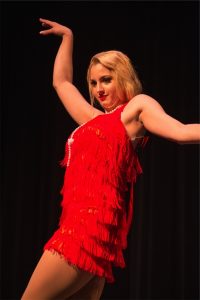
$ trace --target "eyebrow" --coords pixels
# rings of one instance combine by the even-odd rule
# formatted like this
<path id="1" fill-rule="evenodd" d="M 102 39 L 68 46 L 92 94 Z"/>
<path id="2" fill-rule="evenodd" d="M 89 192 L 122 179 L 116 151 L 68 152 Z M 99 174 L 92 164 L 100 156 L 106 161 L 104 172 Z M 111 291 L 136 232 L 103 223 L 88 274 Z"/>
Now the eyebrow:
<path id="1" fill-rule="evenodd" d="M 100 80 L 107 78 L 111 78 L 112 80 L 113 76 L 111 75 L 104 75 L 100 77 Z M 95 81 L 96 83 L 96 80 L 91 78 L 90 81 L 90 82 Z"/>

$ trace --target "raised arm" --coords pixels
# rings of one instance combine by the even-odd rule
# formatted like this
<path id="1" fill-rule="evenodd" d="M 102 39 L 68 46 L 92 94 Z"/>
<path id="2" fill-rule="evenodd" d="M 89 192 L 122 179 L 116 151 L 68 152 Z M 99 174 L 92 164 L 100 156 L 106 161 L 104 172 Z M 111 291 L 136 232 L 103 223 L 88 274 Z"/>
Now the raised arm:
<path id="1" fill-rule="evenodd" d="M 150 132 L 159 136 L 178 143 L 181 144 L 185 144 L 189 143 L 191 144 L 200 143 L 200 124 L 184 124 L 172 117 L 168 115 L 157 101 L 151 97 L 146 95 L 141 94 L 135 97 L 134 101 L 138 102 L 139 112 L 140 110 L 139 119 L 143 124 L 146 129 Z"/>
<path id="2" fill-rule="evenodd" d="M 44 28 L 44 30 L 40 31 L 40 34 L 45 36 L 51 34 L 61 37 L 61 43 L 56 56 L 54 64 L 53 77 L 53 85 L 58 95 L 64 106 L 73 119 L 79 124 L 85 123 L 97 115 L 102 113 L 89 104 L 79 91 L 73 84 L 73 34 L 71 29 L 56 22 L 51 21 L 46 19 L 40 18 L 39 20 Z"/>

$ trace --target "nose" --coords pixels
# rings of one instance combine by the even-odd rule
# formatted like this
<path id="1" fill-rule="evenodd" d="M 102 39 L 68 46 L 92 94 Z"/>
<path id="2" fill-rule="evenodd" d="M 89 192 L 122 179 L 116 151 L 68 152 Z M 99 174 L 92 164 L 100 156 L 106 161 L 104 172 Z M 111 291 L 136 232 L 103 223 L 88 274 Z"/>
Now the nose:
<path id="1" fill-rule="evenodd" d="M 104 90 L 100 82 L 99 84 L 98 82 L 97 87 L 97 92 L 99 95 L 103 95 L 104 94 Z"/>

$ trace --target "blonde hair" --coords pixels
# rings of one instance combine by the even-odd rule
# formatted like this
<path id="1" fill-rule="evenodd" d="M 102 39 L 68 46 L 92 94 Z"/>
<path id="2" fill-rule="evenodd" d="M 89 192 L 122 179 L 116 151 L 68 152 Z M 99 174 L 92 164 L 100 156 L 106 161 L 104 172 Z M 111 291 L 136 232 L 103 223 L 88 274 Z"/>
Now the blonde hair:
<path id="1" fill-rule="evenodd" d="M 131 61 L 128 56 L 120 51 L 114 50 L 109 50 L 111 51 L 106 51 L 98 53 L 91 58 L 87 73 L 87 80 L 88 84 L 91 103 L 93 106 L 95 98 L 92 94 L 92 87 L 90 83 L 90 74 L 92 66 L 100 63 L 101 64 L 112 72 L 116 80 L 118 93 L 119 97 L 123 97 L 128 101 L 134 97 L 142 92 L 142 86 L 135 69 Z"/>

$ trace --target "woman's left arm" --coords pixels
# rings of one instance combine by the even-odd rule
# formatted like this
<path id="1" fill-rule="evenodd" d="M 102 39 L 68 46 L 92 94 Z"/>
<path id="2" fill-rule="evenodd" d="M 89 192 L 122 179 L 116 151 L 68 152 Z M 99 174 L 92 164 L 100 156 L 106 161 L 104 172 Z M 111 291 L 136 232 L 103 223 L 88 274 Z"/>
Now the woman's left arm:
<path id="1" fill-rule="evenodd" d="M 162 107 L 156 100 L 149 96 L 142 94 L 139 95 L 134 98 L 138 102 L 140 109 L 139 120 L 143 123 L 144 127 L 150 132 L 154 134 L 172 141 L 176 142 L 180 144 L 188 144 L 186 143 L 193 144 L 200 143 L 200 124 L 184 124 L 172 117 L 167 114 Z"/>

